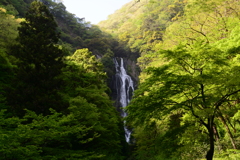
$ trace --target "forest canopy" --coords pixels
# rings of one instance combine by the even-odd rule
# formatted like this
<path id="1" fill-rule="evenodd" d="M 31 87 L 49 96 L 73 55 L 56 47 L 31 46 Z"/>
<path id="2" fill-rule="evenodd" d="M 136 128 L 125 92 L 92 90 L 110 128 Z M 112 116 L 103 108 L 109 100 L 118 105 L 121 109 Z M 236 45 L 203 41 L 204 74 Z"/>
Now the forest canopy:
<path id="1" fill-rule="evenodd" d="M 113 30 L 114 34 L 118 37 L 122 44 L 129 46 L 132 52 L 139 52 L 138 63 L 141 69 L 140 82 L 137 90 L 135 91 L 133 99 L 127 108 L 128 116 L 126 119 L 129 126 L 134 127 L 133 138 L 136 142 L 136 148 L 134 157 L 137 159 L 173 159 L 232 159 L 239 157 L 239 123 L 237 119 L 239 110 L 238 103 L 240 87 L 238 78 L 239 74 L 239 24 L 240 2 L 232 0 L 212 0 L 208 1 L 202 0 L 177 0 L 169 1 L 152 0 L 148 1 L 132 2 L 116 12 L 124 17 L 127 13 L 126 19 L 113 24 L 111 20 L 116 14 L 109 16 L 109 19 L 105 22 L 100 23 L 100 26 L 107 31 Z"/>
<path id="2" fill-rule="evenodd" d="M 6 11 L 9 6 L 3 7 L 10 1 L 4 1 L 0 10 L 1 22 L 0 37 L 0 117 L 1 121 L 0 126 L 0 159 L 4 160 L 9 159 L 27 160 L 38 159 L 113 159 L 124 160 L 124 155 L 123 150 L 125 142 L 122 121 L 113 104 L 108 94 L 107 78 L 102 62 L 95 57 L 94 52 L 103 56 L 106 48 L 111 53 L 111 47 L 101 48 L 96 45 L 88 45 L 91 43 L 99 43 L 101 40 L 92 40 L 102 35 L 101 31 L 95 27 L 91 29 L 94 33 L 90 32 L 82 23 L 75 23 L 79 28 L 78 32 L 86 35 L 85 39 L 88 43 L 75 43 L 82 46 L 74 52 L 76 53 L 71 53 L 74 48 L 74 44 L 64 41 L 60 26 L 61 24 L 56 17 L 60 13 L 55 13 L 49 9 L 49 5 L 38 1 L 34 1 L 30 4 L 27 2 L 23 4 L 29 4 L 22 20 L 14 16 L 22 16 L 19 12 L 18 3 L 11 5 L 16 13 Z M 101 41 L 102 45 L 109 42 Z M 73 19 L 65 18 L 65 20 L 77 20 Z M 51 4 L 57 5 L 53 1 Z M 64 26 L 69 29 L 70 26 Z M 90 48 L 84 48 L 85 45 Z M 80 37 L 79 40 L 83 41 Z"/>
<path id="3" fill-rule="evenodd" d="M 69 159 L 136 160 L 197 160 L 204 159 L 211 160 L 240 159 L 240 117 L 239 108 L 240 82 L 239 78 L 240 68 L 239 54 L 240 50 L 240 0 L 132 0 L 105 20 L 96 25 L 92 25 L 84 19 L 68 12 L 61 1 L 47 0 L 36 1 L 30 0 L 0 0 L 0 155 L 0 159 L 17 159 L 21 160 L 30 159 Z M 125 119 L 121 118 L 113 105 L 111 89 L 112 80 L 115 75 L 113 57 L 123 57 L 127 71 L 133 78 L 137 85 L 131 102 L 126 108 L 128 115 Z M 125 143 L 123 124 L 132 129 L 130 143 Z"/>

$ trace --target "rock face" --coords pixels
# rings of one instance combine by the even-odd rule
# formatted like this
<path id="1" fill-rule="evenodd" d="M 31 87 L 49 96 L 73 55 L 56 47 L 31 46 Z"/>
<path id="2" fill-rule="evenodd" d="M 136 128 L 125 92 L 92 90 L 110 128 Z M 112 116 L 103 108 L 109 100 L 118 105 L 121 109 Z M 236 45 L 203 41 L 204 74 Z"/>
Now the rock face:
<path id="1" fill-rule="evenodd" d="M 135 84 L 135 88 L 138 86 L 136 86 L 138 83 L 139 79 L 138 75 L 139 77 L 140 72 L 140 68 L 137 66 L 136 61 L 133 61 L 129 59 L 123 59 L 125 63 L 124 62 L 125 66 L 125 67 L 127 71 L 127 72 L 131 77 L 135 83 L 133 84 Z"/>
<path id="2" fill-rule="evenodd" d="M 119 112 L 121 113 L 121 106 L 120 102 L 119 93 L 120 89 L 119 86 L 121 86 L 122 81 L 118 78 L 116 68 L 114 68 L 115 70 L 115 75 L 112 76 L 111 81 L 111 85 L 109 86 L 111 90 L 111 97 L 114 102 L 114 105 Z M 127 74 L 130 76 L 133 82 L 133 90 L 135 90 L 137 86 L 139 73 L 139 68 L 136 64 L 136 62 L 130 60 L 125 58 L 123 58 L 123 64 Z M 115 59 L 119 65 L 120 63 L 121 65 L 121 58 L 116 57 Z M 133 92 L 131 92 L 129 94 L 131 100 Z M 126 84 L 128 83 L 127 81 Z"/>
<path id="3" fill-rule="evenodd" d="M 121 117 L 126 117 L 127 115 L 127 114 L 124 109 L 129 103 L 132 97 L 134 90 L 134 82 L 132 78 L 127 72 L 126 70 L 127 66 L 125 65 L 127 61 L 124 62 L 123 58 L 114 58 L 114 61 L 116 73 L 115 73 L 113 81 L 113 91 L 114 95 L 115 105 L 117 109 L 121 115 Z M 124 126 L 126 142 L 130 143 L 131 130 L 128 129 L 127 126 Z"/>

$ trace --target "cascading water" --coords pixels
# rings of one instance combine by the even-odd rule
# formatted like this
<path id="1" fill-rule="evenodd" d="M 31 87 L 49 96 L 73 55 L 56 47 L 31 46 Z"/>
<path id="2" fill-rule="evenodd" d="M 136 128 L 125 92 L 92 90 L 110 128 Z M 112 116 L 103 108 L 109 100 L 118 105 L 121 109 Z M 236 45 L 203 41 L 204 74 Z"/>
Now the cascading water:
<path id="1" fill-rule="evenodd" d="M 119 66 L 119 64 L 115 57 L 114 61 L 116 70 L 115 81 L 116 79 L 115 86 L 115 87 L 117 91 L 117 101 L 119 101 L 119 107 L 120 107 L 119 111 L 121 112 L 121 116 L 126 118 L 127 114 L 124 110 L 124 106 L 125 107 L 129 104 L 132 94 L 134 90 L 133 82 L 132 78 L 128 75 L 127 74 L 125 69 L 124 66 L 123 58 L 120 58 L 121 61 Z M 126 126 L 124 126 L 125 134 L 126 141 L 129 143 L 130 142 L 130 138 L 131 132 Z"/>

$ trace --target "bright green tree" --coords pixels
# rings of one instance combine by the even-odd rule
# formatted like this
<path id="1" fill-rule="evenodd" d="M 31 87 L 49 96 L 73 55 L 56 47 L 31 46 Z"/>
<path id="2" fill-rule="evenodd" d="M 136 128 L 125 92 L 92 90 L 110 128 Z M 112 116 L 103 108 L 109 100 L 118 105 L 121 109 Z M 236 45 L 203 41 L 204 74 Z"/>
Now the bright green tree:
<path id="1" fill-rule="evenodd" d="M 5 89 L 10 86 L 9 85 L 10 80 L 13 78 L 13 64 L 12 66 L 9 59 L 10 57 L 7 53 L 8 48 L 9 44 L 14 42 L 16 37 L 17 37 L 17 28 L 19 24 L 19 19 L 15 19 L 15 17 L 11 15 L 8 15 L 6 10 L 2 8 L 0 8 L 0 16 L 1 20 L 0 29 L 0 109 L 6 108 L 6 99 L 5 95 L 6 95 Z"/>
<path id="2" fill-rule="evenodd" d="M 181 134 L 187 133 L 189 128 L 192 132 L 201 135 L 200 141 L 196 138 L 191 138 L 196 142 L 183 140 L 178 143 L 184 146 L 184 142 L 192 142 L 188 144 L 195 145 L 201 142 L 208 143 L 208 151 L 206 154 L 206 160 L 212 160 L 214 153 L 215 140 L 218 118 L 223 111 L 226 113 L 226 105 L 230 104 L 234 105 L 238 98 L 240 90 L 240 82 L 238 76 L 240 69 L 239 56 L 235 53 L 230 59 L 228 52 L 225 52 L 213 46 L 199 42 L 189 48 L 185 46 L 179 45 L 175 50 L 163 50 L 159 52 L 163 64 L 158 67 L 149 67 L 147 70 L 149 77 L 144 80 L 135 93 L 134 98 L 131 103 L 127 108 L 129 115 L 127 119 L 134 127 L 149 126 L 149 123 L 154 122 L 160 125 L 170 124 L 166 128 L 172 129 L 171 125 L 173 116 L 178 116 L 177 120 L 179 124 L 175 124 L 175 128 L 177 125 L 180 131 L 182 127 L 188 127 Z M 189 134 L 185 136 L 189 138 Z M 165 122 L 168 118 L 169 120 Z"/>
<path id="3" fill-rule="evenodd" d="M 67 66 L 63 70 L 63 78 L 66 83 L 64 95 L 65 99 L 69 101 L 70 107 L 74 107 L 81 113 L 87 116 L 79 118 L 79 122 L 84 125 L 93 129 L 88 133 L 87 137 L 91 138 L 96 134 L 99 136 L 95 138 L 90 142 L 79 146 L 79 147 L 91 152 L 95 151 L 95 152 L 100 154 L 105 155 L 102 159 L 106 159 L 119 160 L 123 159 L 122 152 L 122 147 L 120 144 L 125 142 L 122 124 L 120 118 L 109 97 L 107 94 L 108 88 L 106 84 L 106 75 L 103 71 L 103 65 L 96 58 L 88 49 L 78 49 L 73 55 L 66 57 L 66 62 Z M 81 105 L 84 100 L 85 105 Z"/>
<path id="4" fill-rule="evenodd" d="M 0 16 L 1 20 L 0 29 L 0 51 L 2 52 L 6 52 L 7 45 L 9 45 L 9 43 L 13 43 L 15 40 L 17 36 L 17 28 L 19 25 L 20 19 L 15 19 L 15 17 L 6 13 L 7 11 L 6 9 L 2 8 L 0 8 Z"/>

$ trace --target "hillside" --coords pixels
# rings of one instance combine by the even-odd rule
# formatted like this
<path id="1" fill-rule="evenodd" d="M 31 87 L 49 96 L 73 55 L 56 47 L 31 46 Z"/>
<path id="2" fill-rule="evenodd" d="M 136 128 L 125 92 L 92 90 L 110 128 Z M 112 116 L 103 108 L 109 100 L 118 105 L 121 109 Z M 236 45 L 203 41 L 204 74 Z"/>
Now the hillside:
<path id="1" fill-rule="evenodd" d="M 91 25 L 84 20 L 67 11 L 65 6 L 60 1 L 42 0 L 31 4 L 32 0 L 0 0 L 0 73 L 0 155 L 4 155 L 3 159 L 54 159 L 147 160 L 223 160 L 227 159 L 231 160 L 240 158 L 240 114 L 239 110 L 240 84 L 239 74 L 240 70 L 240 0 L 132 0 L 105 20 L 96 25 Z M 117 92 L 124 93 L 124 97 L 132 97 L 131 103 L 124 109 L 128 114 L 123 120 L 113 106 Z M 127 91 L 131 82 L 124 79 L 118 79 L 114 84 L 112 80 L 123 76 L 120 71 L 120 67 L 124 67 L 124 76 L 130 75 L 134 82 L 135 91 L 129 95 Z M 132 131 L 129 143 L 125 143 L 123 124 Z M 116 70 L 112 59 L 119 63 Z M 118 111 L 123 107 L 118 101 Z M 120 85 L 122 88 L 113 88 Z"/>
<path id="2" fill-rule="evenodd" d="M 139 55 L 143 55 L 147 52 L 153 50 L 154 45 L 162 41 L 163 35 L 166 28 L 168 26 L 182 14 L 183 14 L 183 8 L 185 4 L 185 1 L 165 0 L 160 1 L 154 0 L 142 0 L 140 1 L 132 1 L 124 6 L 113 14 L 108 17 L 108 20 L 100 22 L 99 27 L 104 31 L 110 33 L 119 40 L 122 45 L 129 47 L 131 52 Z"/>
<path id="3" fill-rule="evenodd" d="M 133 137 L 136 141 L 136 145 L 134 158 L 140 160 L 145 160 L 147 156 L 149 160 L 172 159 L 205 159 L 209 160 L 232 159 L 239 159 L 239 131 L 240 131 L 238 119 L 239 115 L 239 109 L 238 100 L 240 88 L 239 77 L 239 45 L 240 4 L 240 0 L 141 0 L 139 1 L 133 1 L 127 4 L 113 14 L 109 16 L 108 20 L 99 23 L 100 28 L 118 39 L 120 45 L 130 49 L 128 53 L 138 55 L 137 63 L 141 69 L 140 80 L 138 88 L 134 93 L 133 99 L 127 109 L 128 113 L 127 124 L 134 129 Z"/>
<path id="4" fill-rule="evenodd" d="M 110 98 L 110 91 L 107 85 L 114 71 L 114 67 L 112 59 L 114 55 L 112 50 L 115 42 L 110 35 L 103 32 L 96 26 L 88 24 L 82 19 L 77 17 L 73 14 L 66 11 L 66 7 L 61 3 L 56 3 L 49 0 L 35 1 L 26 1 L 4 0 L 0 2 L 0 16 L 1 20 L 0 29 L 0 117 L 1 121 L 0 128 L 0 160 L 13 159 L 23 160 L 32 159 L 115 159 L 121 160 L 126 159 L 128 145 L 125 141 L 124 134 L 123 123 Z"/>

